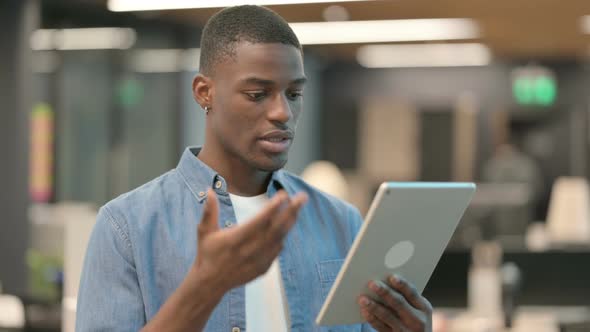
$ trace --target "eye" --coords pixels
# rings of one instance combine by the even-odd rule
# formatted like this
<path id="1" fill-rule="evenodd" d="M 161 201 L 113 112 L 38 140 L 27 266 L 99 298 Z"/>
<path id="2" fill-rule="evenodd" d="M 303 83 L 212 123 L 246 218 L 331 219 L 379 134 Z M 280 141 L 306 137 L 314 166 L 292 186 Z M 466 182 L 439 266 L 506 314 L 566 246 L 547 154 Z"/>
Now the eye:
<path id="1" fill-rule="evenodd" d="M 268 94 L 264 91 L 248 91 L 243 93 L 252 101 L 260 101 Z"/>
<path id="2" fill-rule="evenodd" d="M 292 91 L 287 93 L 287 97 L 292 100 L 295 100 L 299 98 L 303 97 L 303 91 L 299 90 L 295 90 L 297 91 Z"/>

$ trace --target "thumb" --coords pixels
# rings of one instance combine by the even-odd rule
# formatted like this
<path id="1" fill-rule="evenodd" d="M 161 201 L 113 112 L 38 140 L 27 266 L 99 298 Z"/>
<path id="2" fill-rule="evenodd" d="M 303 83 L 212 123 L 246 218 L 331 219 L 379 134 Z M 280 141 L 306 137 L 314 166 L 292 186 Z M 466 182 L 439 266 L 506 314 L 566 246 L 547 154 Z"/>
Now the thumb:
<path id="1" fill-rule="evenodd" d="M 199 237 L 215 231 L 219 229 L 218 222 L 219 214 L 219 210 L 218 201 L 215 192 L 209 188 L 208 190 L 207 197 L 205 202 L 203 214 L 200 222 L 198 226 L 198 233 Z"/>

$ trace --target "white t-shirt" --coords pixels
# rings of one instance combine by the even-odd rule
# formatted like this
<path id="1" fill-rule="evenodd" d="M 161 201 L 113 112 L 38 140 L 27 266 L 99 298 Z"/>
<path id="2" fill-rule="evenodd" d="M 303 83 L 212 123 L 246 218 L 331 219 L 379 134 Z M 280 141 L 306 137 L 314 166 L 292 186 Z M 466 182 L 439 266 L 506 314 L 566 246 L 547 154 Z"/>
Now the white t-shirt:
<path id="1" fill-rule="evenodd" d="M 263 275 L 247 284 L 245 288 L 246 316 L 246 331 L 267 332 L 288 332 L 288 305 L 284 291 L 278 259 L 275 259 L 268 271 Z M 268 202 L 268 197 L 264 194 L 252 197 L 246 197 L 230 194 L 230 196 L 238 223 L 244 222 L 255 216 L 264 206 Z"/>

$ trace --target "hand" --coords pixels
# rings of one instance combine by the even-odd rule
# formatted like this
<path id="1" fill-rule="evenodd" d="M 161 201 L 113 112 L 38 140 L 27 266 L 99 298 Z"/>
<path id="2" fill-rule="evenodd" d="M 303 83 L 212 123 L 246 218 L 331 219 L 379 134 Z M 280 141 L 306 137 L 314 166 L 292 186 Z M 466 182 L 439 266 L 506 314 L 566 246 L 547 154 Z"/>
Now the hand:
<path id="1" fill-rule="evenodd" d="M 193 273 L 206 274 L 205 280 L 210 280 L 223 293 L 248 282 L 265 273 L 283 248 L 283 240 L 296 221 L 299 210 L 307 200 L 307 194 L 300 193 L 291 198 L 282 190 L 277 193 L 256 216 L 242 224 L 226 229 L 220 229 L 218 225 L 219 211 L 218 202 L 215 192 L 209 189 L 202 219 L 198 227 L 198 235 L 197 256 L 193 266 Z"/>
<path id="2" fill-rule="evenodd" d="M 376 301 L 364 295 L 359 297 L 358 302 L 361 307 L 361 312 L 363 316 L 371 326 L 380 332 L 432 332 L 432 306 L 427 299 L 421 296 L 417 291 L 414 286 L 401 277 L 391 275 L 386 282 L 376 281 L 369 281 L 369 287 L 377 296 L 379 300 Z"/>

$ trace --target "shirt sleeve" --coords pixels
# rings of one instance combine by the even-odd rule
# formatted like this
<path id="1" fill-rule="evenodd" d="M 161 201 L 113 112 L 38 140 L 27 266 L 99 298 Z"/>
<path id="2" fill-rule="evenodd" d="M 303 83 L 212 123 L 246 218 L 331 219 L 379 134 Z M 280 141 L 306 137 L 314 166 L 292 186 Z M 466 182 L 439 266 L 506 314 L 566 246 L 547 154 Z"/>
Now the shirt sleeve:
<path id="1" fill-rule="evenodd" d="M 99 212 L 98 217 L 90 238 L 85 257 L 78 294 L 76 322 L 76 331 L 80 332 L 93 331 L 138 331 L 145 323 L 144 307 L 132 253 L 131 243 L 122 223 L 116 221 L 107 208 L 103 207 Z"/>

